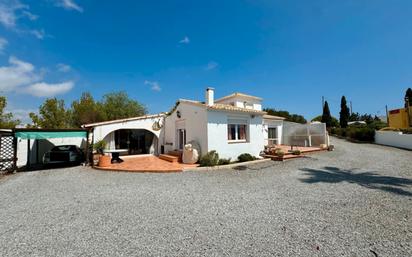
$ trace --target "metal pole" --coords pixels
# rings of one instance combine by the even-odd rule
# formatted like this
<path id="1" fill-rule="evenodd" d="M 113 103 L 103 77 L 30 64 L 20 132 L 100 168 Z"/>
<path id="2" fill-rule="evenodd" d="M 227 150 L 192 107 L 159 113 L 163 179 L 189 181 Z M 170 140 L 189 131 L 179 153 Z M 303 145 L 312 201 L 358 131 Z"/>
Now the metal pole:
<path id="1" fill-rule="evenodd" d="M 30 155 L 31 151 L 30 144 L 30 140 L 28 137 L 27 142 L 27 167 L 30 168 L 31 164 Z"/>
<path id="2" fill-rule="evenodd" d="M 385 105 L 386 115 L 387 124 L 389 127 L 389 116 L 388 109 L 387 105 Z"/>
<path id="3" fill-rule="evenodd" d="M 17 171 L 17 137 L 16 139 L 15 135 L 13 131 L 13 169 L 11 170 L 16 171 Z"/>

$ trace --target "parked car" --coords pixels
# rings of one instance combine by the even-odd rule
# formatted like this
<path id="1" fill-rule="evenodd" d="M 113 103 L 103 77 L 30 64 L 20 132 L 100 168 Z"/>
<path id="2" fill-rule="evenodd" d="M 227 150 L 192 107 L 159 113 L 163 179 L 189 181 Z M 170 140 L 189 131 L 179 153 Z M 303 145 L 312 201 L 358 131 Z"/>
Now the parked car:
<path id="1" fill-rule="evenodd" d="M 84 161 L 84 154 L 82 150 L 78 146 L 74 145 L 60 145 L 62 146 L 57 146 L 53 147 L 50 151 L 45 153 L 43 157 L 43 164 L 65 164 L 69 165 L 74 164 L 79 164 Z"/>

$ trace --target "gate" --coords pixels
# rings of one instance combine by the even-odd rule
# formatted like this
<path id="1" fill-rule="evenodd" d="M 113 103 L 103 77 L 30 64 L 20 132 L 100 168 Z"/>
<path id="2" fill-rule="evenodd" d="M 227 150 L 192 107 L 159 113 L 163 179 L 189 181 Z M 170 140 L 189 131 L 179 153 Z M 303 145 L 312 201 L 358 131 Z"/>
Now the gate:
<path id="1" fill-rule="evenodd" d="M 15 169 L 16 159 L 15 146 L 16 142 L 12 132 L 0 132 L 0 172 L 9 172 L 14 170 Z"/>

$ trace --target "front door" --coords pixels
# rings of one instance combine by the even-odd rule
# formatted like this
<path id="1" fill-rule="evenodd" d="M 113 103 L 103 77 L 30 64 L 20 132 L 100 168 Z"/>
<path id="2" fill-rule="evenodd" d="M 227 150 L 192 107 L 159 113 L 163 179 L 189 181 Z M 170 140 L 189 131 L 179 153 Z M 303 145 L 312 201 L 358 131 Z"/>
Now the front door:
<path id="1" fill-rule="evenodd" d="M 179 150 L 183 150 L 184 146 L 186 143 L 186 130 L 184 129 L 178 129 L 177 133 L 178 137 L 177 138 L 178 148 Z"/>

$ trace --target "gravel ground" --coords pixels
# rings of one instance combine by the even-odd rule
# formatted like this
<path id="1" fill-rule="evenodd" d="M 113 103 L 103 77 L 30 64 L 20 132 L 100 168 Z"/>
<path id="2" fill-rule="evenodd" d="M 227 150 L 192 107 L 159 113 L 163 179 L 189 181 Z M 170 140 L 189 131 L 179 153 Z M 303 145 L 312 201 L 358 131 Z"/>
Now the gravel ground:
<path id="1" fill-rule="evenodd" d="M 196 171 L 168 174 L 143 174 L 99 171 L 83 167 L 21 173 L 0 179 L 0 243 L 0 256 L 270 256 L 412 256 L 412 152 L 393 148 L 367 144 L 354 144 L 333 138 L 337 150 L 281 163 L 277 162 L 265 163 L 244 169 L 204 172 Z"/>

